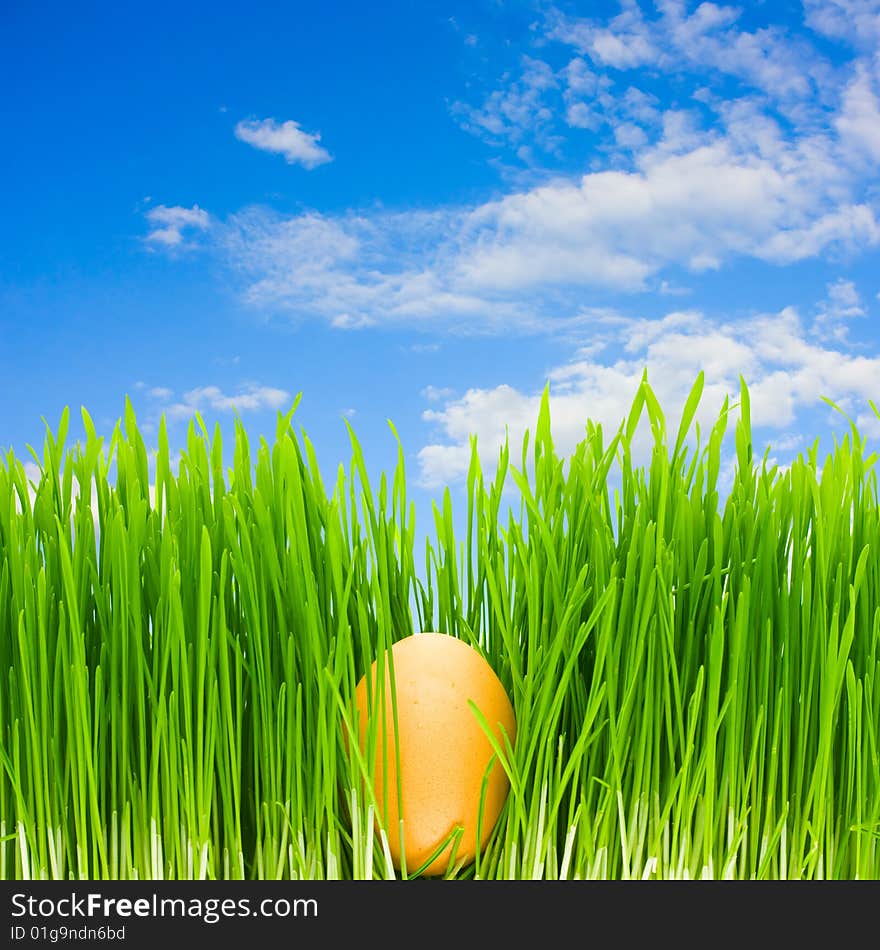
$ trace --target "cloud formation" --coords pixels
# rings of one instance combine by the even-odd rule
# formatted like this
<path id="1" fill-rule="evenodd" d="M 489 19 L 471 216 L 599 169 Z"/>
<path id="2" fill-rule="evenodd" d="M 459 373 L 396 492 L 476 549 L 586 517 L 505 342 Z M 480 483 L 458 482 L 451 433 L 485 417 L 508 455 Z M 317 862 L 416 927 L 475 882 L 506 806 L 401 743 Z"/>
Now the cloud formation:
<path id="1" fill-rule="evenodd" d="M 145 239 L 149 243 L 162 246 L 169 249 L 178 248 L 184 244 L 184 231 L 205 231 L 209 228 L 211 220 L 207 212 L 196 205 L 190 207 L 158 205 L 145 213 L 150 229 Z"/>
<path id="2" fill-rule="evenodd" d="M 856 255 L 880 244 L 876 172 L 880 148 L 880 74 L 861 46 L 847 65 L 833 64 L 810 43 L 808 31 L 795 36 L 781 27 L 745 28 L 741 9 L 705 2 L 691 10 L 679 0 L 660 0 L 653 9 L 625 0 L 618 15 L 603 21 L 548 11 L 541 41 L 566 52 L 565 66 L 529 55 L 479 102 L 453 104 L 453 114 L 465 128 L 530 165 L 537 150 L 564 153 L 567 135 L 588 133 L 598 138 L 591 167 L 535 176 L 519 188 L 471 205 L 412 212 L 371 209 L 326 215 L 314 210 L 287 217 L 259 207 L 233 214 L 218 237 L 218 245 L 239 274 L 244 298 L 252 305 L 351 330 L 387 325 L 484 333 L 547 329 L 581 308 L 585 290 L 631 293 L 675 285 L 673 269 L 699 274 L 724 268 L 745 257 L 779 267 L 809 259 Z M 873 28 L 872 4 L 841 0 L 833 16 L 809 4 L 805 15 L 814 30 L 867 40 Z M 267 120 L 249 125 L 247 135 L 278 152 L 286 148 L 288 127 Z M 645 66 L 656 75 L 673 75 L 686 94 L 665 102 L 645 77 Z M 290 127 L 293 156 L 304 135 L 295 123 Z M 853 30 L 842 30 L 845 17 L 852 18 Z"/>
<path id="3" fill-rule="evenodd" d="M 291 394 L 283 389 L 252 383 L 240 388 L 237 393 L 227 394 L 214 384 L 194 388 L 183 393 L 180 399 L 170 402 L 161 409 L 172 419 L 191 418 L 195 412 L 201 412 L 210 409 L 220 412 L 244 412 L 270 409 L 275 410 L 285 408 L 291 401 Z M 161 392 L 167 395 L 167 399 L 171 400 L 171 391 L 163 388 Z"/>
<path id="4" fill-rule="evenodd" d="M 665 294 L 701 275 L 750 260 L 781 268 L 803 260 L 852 258 L 880 245 L 877 168 L 880 151 L 880 77 L 874 33 L 876 4 L 865 0 L 840 0 L 827 8 L 806 4 L 806 29 L 796 33 L 780 26 L 747 27 L 741 8 L 705 2 L 692 9 L 680 0 L 660 0 L 652 7 L 625 0 L 611 18 L 571 17 L 550 7 L 536 36 L 534 55 L 521 58 L 518 72 L 505 73 L 497 87 L 471 103 L 455 102 L 451 111 L 462 125 L 532 170 L 519 186 L 470 204 L 421 210 L 366 208 L 326 214 L 313 209 L 286 216 L 263 207 L 246 207 L 212 228 L 212 247 L 236 274 L 243 299 L 254 307 L 353 331 L 382 326 L 478 333 L 552 331 L 583 311 L 585 292 L 636 294 L 659 288 Z M 243 141 L 310 168 L 330 159 L 329 154 L 297 122 L 266 119 L 239 122 L 235 133 Z M 832 60 L 811 40 L 818 34 L 849 45 L 840 60 Z M 171 246 L 181 238 L 181 225 L 159 223 L 150 240 Z M 542 172 L 533 157 L 540 152 L 559 154 L 559 170 Z"/>
<path id="5" fill-rule="evenodd" d="M 599 67 L 628 71 L 649 65 L 670 73 L 694 72 L 723 74 L 738 79 L 777 98 L 803 98 L 815 92 L 818 79 L 828 74 L 825 66 L 804 41 L 790 36 L 784 28 L 773 25 L 753 30 L 740 28 L 741 8 L 702 2 L 690 13 L 684 0 L 657 0 L 653 17 L 645 15 L 638 3 L 624 0 L 619 14 L 605 23 L 586 17 L 571 17 L 551 8 L 548 18 L 550 38 L 572 47 Z"/>
<path id="6" fill-rule="evenodd" d="M 836 281 L 827 285 L 827 297 L 819 304 L 813 326 L 814 332 L 821 337 L 847 341 L 849 325 L 851 320 L 864 317 L 866 313 L 859 293 L 853 281 L 838 277 Z"/>
<path id="7" fill-rule="evenodd" d="M 847 41 L 859 46 L 875 46 L 880 40 L 880 3 L 876 0 L 803 0 L 807 25 L 817 32 L 834 39 Z"/>
<path id="8" fill-rule="evenodd" d="M 562 313 L 575 310 L 583 288 L 598 287 L 624 292 L 641 292 L 670 266 L 682 267 L 698 274 L 746 257 L 780 266 L 832 252 L 853 253 L 880 243 L 878 216 L 840 139 L 824 131 L 794 139 L 784 136 L 779 126 L 744 106 L 727 110 L 723 128 L 695 137 L 673 120 L 656 145 L 642 150 L 631 168 L 598 171 L 535 186 L 471 208 L 446 209 L 435 213 L 305 214 L 288 218 L 257 207 L 232 217 L 223 232 L 224 249 L 244 280 L 246 300 L 256 305 L 323 319 L 341 329 L 384 324 L 418 326 L 438 325 L 478 332 L 537 328 L 558 317 L 541 296 L 552 290 Z"/>
<path id="9" fill-rule="evenodd" d="M 237 123 L 234 130 L 236 138 L 260 150 L 283 156 L 288 164 L 298 164 L 309 170 L 332 161 L 332 156 L 319 144 L 321 137 L 320 133 L 309 133 L 304 131 L 297 121 L 290 120 L 280 123 L 271 118 L 260 120 L 243 120 Z"/>
<path id="10" fill-rule="evenodd" d="M 714 322 L 698 311 L 673 311 L 660 320 L 631 319 L 619 315 L 606 318 L 603 352 L 581 353 L 548 373 L 554 441 L 561 455 L 570 454 L 585 434 L 587 419 L 602 424 L 606 434 L 614 434 L 629 411 L 644 369 L 673 430 L 697 374 L 705 370 L 706 382 L 697 420 L 704 433 L 715 420 L 726 396 L 736 403 L 741 373 L 749 386 L 753 429 L 774 435 L 774 444 L 797 445 L 792 435 L 800 413 L 821 407 L 825 396 L 852 413 L 867 430 L 877 425 L 867 403 L 877 398 L 880 358 L 851 353 L 840 347 L 818 343 L 794 307 L 777 313 L 760 315 L 740 322 Z M 422 483 L 434 487 L 465 476 L 470 455 L 469 438 L 475 433 L 482 460 L 490 465 L 508 432 L 511 446 L 520 446 L 524 430 L 535 427 L 544 379 L 537 381 L 534 389 L 525 390 L 508 385 L 470 389 L 439 408 L 426 409 L 422 416 L 436 431 L 435 439 L 421 449 L 418 456 Z M 835 284 L 837 296 L 852 299 L 849 287 Z"/>

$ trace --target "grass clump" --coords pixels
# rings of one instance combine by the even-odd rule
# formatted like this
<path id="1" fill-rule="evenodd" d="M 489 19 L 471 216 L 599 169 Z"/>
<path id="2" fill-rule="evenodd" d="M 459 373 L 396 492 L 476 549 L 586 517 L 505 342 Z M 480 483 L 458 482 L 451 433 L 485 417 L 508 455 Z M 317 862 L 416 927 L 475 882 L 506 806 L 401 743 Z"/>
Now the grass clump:
<path id="1" fill-rule="evenodd" d="M 401 449 L 393 473 L 372 486 L 354 433 L 351 461 L 325 486 L 309 438 L 280 413 L 273 444 L 261 440 L 253 460 L 245 431 L 237 421 L 232 467 L 224 470 L 222 438 L 194 417 L 176 475 L 162 421 L 153 479 L 130 403 L 106 447 L 83 410 L 86 441 L 67 449 L 68 414 L 46 436 L 38 481 L 30 487 L 22 463 L 10 451 L 0 468 L 0 878 L 379 878 L 395 876 L 383 834 L 374 836 L 370 767 L 344 740 L 355 683 L 389 644 L 422 628 L 462 637 L 483 652 L 509 691 L 519 723 L 515 748 L 499 749 L 512 789 L 489 845 L 469 867 L 451 869 L 448 876 L 487 878 L 880 878 L 880 514 L 874 460 L 855 425 L 819 466 L 818 443 L 784 470 L 753 457 L 747 388 L 743 384 L 734 438 L 737 461 L 730 490 L 718 490 L 730 407 L 726 403 L 704 443 L 693 422 L 703 386 L 698 378 L 673 440 L 646 379 L 627 419 L 611 438 L 590 421 L 573 455 L 563 460 L 554 452 L 546 394 L 535 430 L 514 462 L 506 445 L 488 481 L 473 445 L 464 536 L 455 533 L 450 492 L 444 492 L 424 554 L 418 554 Z M 653 448 L 646 466 L 633 463 L 633 441 L 641 418 L 650 424 Z"/>

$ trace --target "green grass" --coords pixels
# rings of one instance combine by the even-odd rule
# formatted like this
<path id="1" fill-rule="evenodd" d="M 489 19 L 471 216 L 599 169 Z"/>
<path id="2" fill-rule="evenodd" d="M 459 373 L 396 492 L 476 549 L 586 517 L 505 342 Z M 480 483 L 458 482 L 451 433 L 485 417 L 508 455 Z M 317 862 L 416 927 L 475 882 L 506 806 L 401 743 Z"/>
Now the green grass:
<path id="1" fill-rule="evenodd" d="M 468 476 L 466 531 L 456 537 L 450 493 L 444 491 L 425 551 L 418 550 L 401 449 L 393 473 L 372 485 L 353 432 L 351 461 L 325 486 L 310 442 L 280 413 L 275 440 L 251 447 L 238 422 L 232 469 L 224 469 L 221 435 L 193 419 L 178 474 L 173 473 L 164 423 L 159 432 L 154 491 L 145 446 L 129 404 L 106 447 L 84 411 L 86 442 L 66 448 L 67 414 L 45 440 L 39 483 L 29 489 L 23 464 L 10 453 L 0 465 L 0 878 L 368 878 L 394 875 L 383 837 L 374 835 L 370 761 L 344 742 L 355 684 L 387 645 L 422 628 L 465 638 L 485 654 L 513 699 L 518 722 L 515 747 L 498 747 L 512 790 L 490 841 L 473 865 L 450 868 L 449 876 L 489 878 L 685 877 L 880 878 L 880 515 L 874 461 L 855 426 L 820 460 L 817 443 L 784 472 L 753 456 L 746 386 L 729 437 L 727 405 L 708 434 L 692 425 L 703 384 L 699 378 L 681 420 L 669 429 L 646 381 L 620 431 L 608 434 L 585 420 L 585 438 L 567 460 L 553 452 L 547 398 L 518 458 L 504 449 L 485 479 L 475 446 Z M 634 465 L 631 445 L 640 419 L 650 425 L 654 445 L 647 465 Z M 719 478 L 730 437 L 737 453 L 732 485 L 719 497 Z"/>

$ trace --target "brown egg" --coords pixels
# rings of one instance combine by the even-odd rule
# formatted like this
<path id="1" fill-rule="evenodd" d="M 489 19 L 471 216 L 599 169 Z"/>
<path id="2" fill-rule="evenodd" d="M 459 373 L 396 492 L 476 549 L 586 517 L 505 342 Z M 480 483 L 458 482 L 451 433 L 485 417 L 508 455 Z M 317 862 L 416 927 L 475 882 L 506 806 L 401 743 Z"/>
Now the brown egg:
<path id="1" fill-rule="evenodd" d="M 456 849 L 454 863 L 470 863 L 477 851 L 477 823 L 483 777 L 495 751 L 467 700 L 473 700 L 503 747 L 502 727 L 513 744 L 516 727 L 514 711 L 501 682 L 482 655 L 466 643 L 446 634 L 420 633 L 393 644 L 391 652 L 395 676 L 400 772 L 400 793 L 403 809 L 406 868 L 411 874 L 429 858 L 457 824 L 464 830 Z M 372 667 L 373 704 L 376 711 L 374 789 L 380 816 L 385 812 L 385 788 L 388 798 L 384 825 L 395 866 L 401 867 L 401 850 L 398 830 L 400 818 L 389 663 L 385 654 L 384 737 L 378 705 L 376 663 Z M 481 848 L 485 846 L 508 794 L 509 784 L 506 774 L 496 757 L 489 775 L 481 827 Z M 369 764 L 371 750 L 366 748 L 367 693 L 365 676 L 357 686 L 355 696 L 361 748 Z M 445 873 L 453 847 L 451 842 L 423 873 L 433 875 Z M 387 742 L 387 770 L 383 777 L 383 750 Z"/>

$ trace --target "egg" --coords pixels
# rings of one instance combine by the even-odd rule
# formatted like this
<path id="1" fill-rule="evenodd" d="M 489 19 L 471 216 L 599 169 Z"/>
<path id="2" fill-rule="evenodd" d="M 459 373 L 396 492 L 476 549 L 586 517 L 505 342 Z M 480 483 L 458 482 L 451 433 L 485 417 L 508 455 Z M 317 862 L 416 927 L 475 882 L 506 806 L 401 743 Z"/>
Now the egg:
<path id="1" fill-rule="evenodd" d="M 402 811 L 406 867 L 409 874 L 426 862 L 458 824 L 464 829 L 455 851 L 454 863 L 470 863 L 477 853 L 477 825 L 483 779 L 495 751 L 468 701 L 472 700 L 504 749 L 503 729 L 513 745 L 516 729 L 514 710 L 502 684 L 483 655 L 462 640 L 441 633 L 418 633 L 392 644 L 391 653 L 395 679 L 400 777 L 399 799 L 393 711 L 389 662 L 385 656 L 384 735 L 378 708 L 376 662 L 373 663 L 371 679 L 376 716 L 373 785 L 379 816 L 385 815 L 384 825 L 395 868 L 401 868 L 399 821 Z M 485 847 L 509 792 L 508 777 L 496 757 L 489 772 L 481 825 L 480 849 Z M 365 675 L 358 684 L 355 693 L 360 746 L 368 764 L 372 750 L 367 748 L 368 699 Z M 452 851 L 452 841 L 422 873 L 435 876 L 446 871 Z M 387 742 L 387 768 L 383 768 L 383 754 Z"/>

